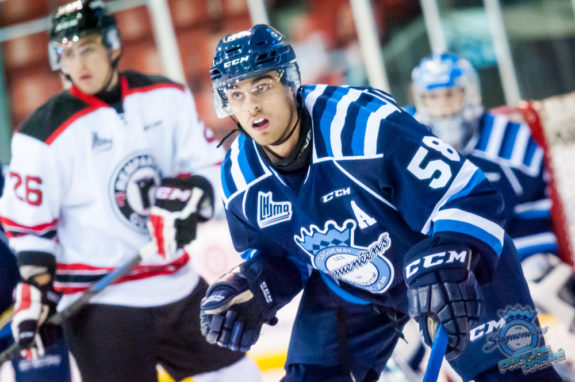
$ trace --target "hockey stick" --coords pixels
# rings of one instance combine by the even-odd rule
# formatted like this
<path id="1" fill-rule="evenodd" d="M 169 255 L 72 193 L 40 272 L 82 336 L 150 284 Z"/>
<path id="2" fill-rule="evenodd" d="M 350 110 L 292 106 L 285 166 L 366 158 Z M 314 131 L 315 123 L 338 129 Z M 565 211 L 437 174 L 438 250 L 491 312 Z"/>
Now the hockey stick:
<path id="1" fill-rule="evenodd" d="M 12 305 L 5 311 L 0 315 L 0 330 L 2 330 L 12 319 L 14 315 L 14 306 Z"/>
<path id="2" fill-rule="evenodd" d="M 155 243 L 151 242 L 140 249 L 139 253 L 133 257 L 123 265 L 115 269 L 90 287 L 80 296 L 76 300 L 61 311 L 51 316 L 47 321 L 49 324 L 60 325 L 64 319 L 68 318 L 77 312 L 88 303 L 90 299 L 102 291 L 108 286 L 114 283 L 134 269 L 141 261 L 150 257 L 156 253 Z M 6 350 L 0 354 L 0 365 L 6 361 L 16 358 L 23 349 L 16 342 Z"/>
<path id="3" fill-rule="evenodd" d="M 435 325 L 438 325 L 437 330 L 435 334 L 432 346 L 430 355 L 424 377 L 423 378 L 423 382 L 433 382 L 437 381 L 442 362 L 446 352 L 448 341 L 448 337 L 443 325 L 435 323 Z"/>

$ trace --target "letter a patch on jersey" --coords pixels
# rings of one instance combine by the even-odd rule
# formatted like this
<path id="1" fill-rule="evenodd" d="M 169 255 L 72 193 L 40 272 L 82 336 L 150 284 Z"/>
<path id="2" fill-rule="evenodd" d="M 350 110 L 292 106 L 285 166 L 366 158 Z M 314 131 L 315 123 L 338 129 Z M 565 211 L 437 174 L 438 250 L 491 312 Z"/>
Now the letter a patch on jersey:
<path id="1" fill-rule="evenodd" d="M 274 202 L 272 199 L 272 192 L 265 193 L 260 191 L 258 194 L 257 221 L 260 228 L 264 228 L 273 225 L 290 220 L 292 216 L 292 206 L 290 202 Z"/>

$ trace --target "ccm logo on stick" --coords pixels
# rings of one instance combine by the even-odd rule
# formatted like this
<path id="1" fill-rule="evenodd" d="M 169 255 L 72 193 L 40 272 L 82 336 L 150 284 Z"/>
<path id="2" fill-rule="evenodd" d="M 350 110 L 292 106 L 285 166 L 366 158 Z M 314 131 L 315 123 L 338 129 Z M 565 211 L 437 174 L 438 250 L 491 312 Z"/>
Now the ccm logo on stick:
<path id="1" fill-rule="evenodd" d="M 192 190 L 181 190 L 183 189 L 161 186 L 156 188 L 156 192 L 155 193 L 156 199 L 163 200 L 179 200 L 185 202 L 190 199 L 192 194 Z"/>
<path id="2" fill-rule="evenodd" d="M 456 262 L 464 264 L 467 262 L 469 251 L 465 250 L 460 251 L 462 252 L 455 251 L 451 251 L 439 252 L 434 254 L 430 254 L 422 257 L 413 261 L 406 266 L 406 278 L 408 279 L 420 270 L 420 266 L 426 269 L 432 268 L 444 264 L 456 263 Z"/>

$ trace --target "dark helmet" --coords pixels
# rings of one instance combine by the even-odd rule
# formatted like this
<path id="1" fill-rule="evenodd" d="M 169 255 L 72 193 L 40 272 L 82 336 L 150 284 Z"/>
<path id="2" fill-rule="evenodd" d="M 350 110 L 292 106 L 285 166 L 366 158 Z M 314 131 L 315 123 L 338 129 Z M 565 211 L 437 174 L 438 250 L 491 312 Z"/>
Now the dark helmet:
<path id="1" fill-rule="evenodd" d="M 300 85 L 300 75 L 294 51 L 291 45 L 287 43 L 285 37 L 278 31 L 269 25 L 259 24 L 247 30 L 225 36 L 218 44 L 210 72 L 213 88 L 214 103 L 217 113 L 220 118 L 233 114 L 229 108 L 225 92 L 226 87 L 241 80 L 272 71 L 278 71 L 283 84 L 291 87 L 295 95 Z"/>
<path id="2" fill-rule="evenodd" d="M 51 21 L 51 26 L 49 34 L 49 48 L 50 62 L 52 70 L 60 70 L 60 56 L 63 44 L 76 41 L 81 37 L 92 34 L 97 34 L 101 35 L 103 44 L 108 48 L 114 50 L 121 48 L 121 42 L 115 18 L 107 11 L 105 3 L 100 0 L 85 0 L 87 1 L 76 0 L 76 1 L 60 6 L 53 15 Z M 114 65 L 118 64 L 116 59 Z"/>

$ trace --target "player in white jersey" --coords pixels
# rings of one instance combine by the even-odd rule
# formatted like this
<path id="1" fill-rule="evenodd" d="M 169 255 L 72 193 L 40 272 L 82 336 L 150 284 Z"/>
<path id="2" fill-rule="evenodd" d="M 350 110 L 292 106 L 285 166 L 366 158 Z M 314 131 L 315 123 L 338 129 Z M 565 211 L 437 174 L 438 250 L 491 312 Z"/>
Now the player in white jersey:
<path id="1" fill-rule="evenodd" d="M 56 304 L 54 290 L 63 295 L 57 307 L 62 309 L 95 282 L 125 263 L 153 238 L 156 252 L 124 277 L 91 300 L 89 305 L 64 322 L 65 335 L 85 381 L 157 381 L 156 365 L 160 364 L 177 380 L 193 375 L 196 381 L 256 381 L 260 379 L 259 369 L 243 354 L 208 344 L 200 334 L 199 305 L 208 285 L 190 265 L 190 256 L 182 247 L 195 237 L 196 224 L 209 218 L 213 209 L 213 189 L 206 177 L 217 171 L 222 154 L 206 140 L 204 126 L 198 119 L 192 95 L 188 89 L 165 78 L 144 75 L 134 71 L 120 72 L 117 67 L 122 48 L 115 19 L 100 1 L 77 1 L 59 7 L 52 19 L 49 48 L 52 68 L 61 72 L 73 86 L 51 98 L 27 119 L 12 140 L 12 158 L 0 210 L 2 223 L 17 255 L 22 281 L 16 288 L 16 313 L 12 326 L 15 339 L 22 347 L 40 347 L 42 341 L 36 333 Z"/>
<path id="2" fill-rule="evenodd" d="M 508 120 L 506 116 L 485 111 L 482 104 L 478 76 L 469 61 L 452 53 L 441 53 L 424 57 L 412 73 L 412 89 L 416 106 L 414 116 L 423 123 L 429 126 L 435 134 L 465 154 L 469 155 L 469 159 L 486 173 L 491 182 L 503 196 L 506 208 L 507 224 L 506 228 L 516 245 L 525 276 L 536 304 L 544 311 L 553 314 L 569 328 L 575 331 L 575 277 L 569 266 L 561 261 L 551 219 L 551 201 L 548 195 L 542 149 L 531 136 L 529 125 Z"/>

